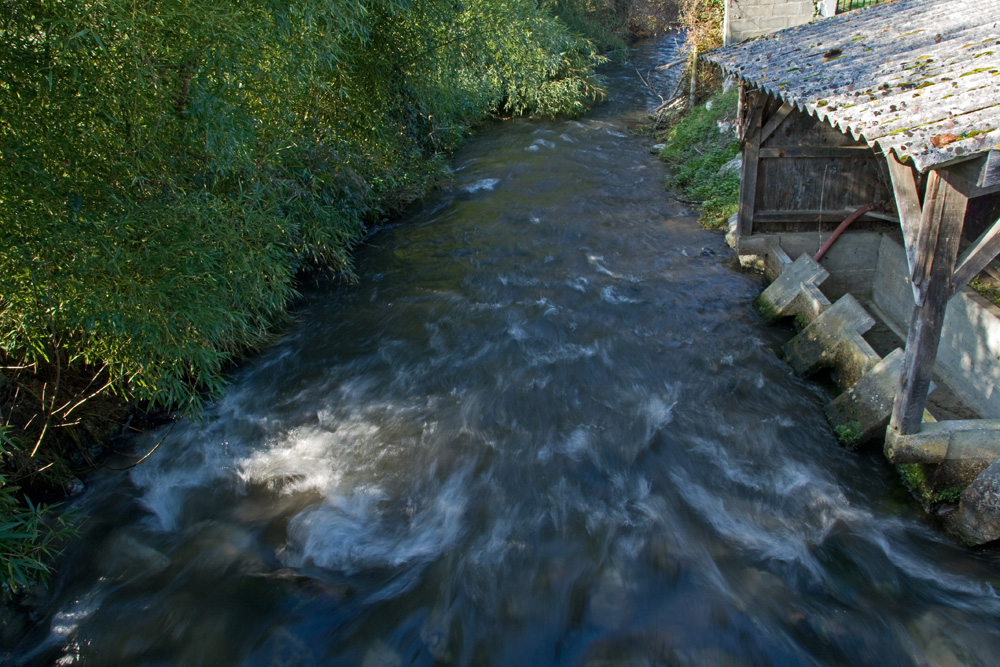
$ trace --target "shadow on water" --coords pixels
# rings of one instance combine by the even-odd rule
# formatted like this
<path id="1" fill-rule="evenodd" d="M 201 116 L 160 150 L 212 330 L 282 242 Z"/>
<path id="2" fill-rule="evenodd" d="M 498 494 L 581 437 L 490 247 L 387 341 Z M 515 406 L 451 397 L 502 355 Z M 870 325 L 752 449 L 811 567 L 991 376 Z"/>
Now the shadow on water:
<path id="1" fill-rule="evenodd" d="M 14 654 L 23 664 L 144 665 L 559 665 L 992 664 L 1000 651 L 996 556 L 955 548 L 918 520 L 880 459 L 840 450 L 822 416 L 823 391 L 793 376 L 772 351 L 784 332 L 764 326 L 749 306 L 761 283 L 729 267 L 723 238 L 703 230 L 662 191 L 663 167 L 649 152 L 649 141 L 629 132 L 657 102 L 635 73 L 653 77 L 676 48 L 670 39 L 636 48 L 631 64 L 608 71 L 614 99 L 580 120 L 514 121 L 489 129 L 453 158 L 453 181 L 400 224 L 372 236 L 358 254 L 359 285 L 312 290 L 296 312 L 297 322 L 278 343 L 240 370 L 231 389 L 202 422 L 176 424 L 154 456 L 128 474 L 103 474 L 80 502 L 91 518 L 70 551 L 44 616 Z M 147 451 L 163 432 L 137 438 L 135 451 Z"/>

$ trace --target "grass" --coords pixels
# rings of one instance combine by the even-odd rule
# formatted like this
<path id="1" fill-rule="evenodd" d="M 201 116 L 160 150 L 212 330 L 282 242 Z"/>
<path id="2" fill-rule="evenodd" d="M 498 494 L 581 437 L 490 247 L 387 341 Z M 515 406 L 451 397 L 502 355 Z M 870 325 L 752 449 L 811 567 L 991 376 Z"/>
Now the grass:
<path id="1" fill-rule="evenodd" d="M 659 156 L 668 164 L 667 188 L 676 192 L 684 200 L 697 202 L 700 206 L 699 222 L 709 229 L 726 229 L 727 221 L 737 210 L 740 173 L 738 169 L 730 169 L 720 173 L 721 167 L 739 155 L 739 145 L 733 128 L 737 113 L 738 91 L 732 88 L 724 92 L 720 89 L 706 101 L 698 105 L 690 112 L 675 122 L 659 137 L 665 145 Z"/>
<path id="2" fill-rule="evenodd" d="M 973 279 L 969 284 L 971 288 L 998 307 L 1000 307 L 1000 284 L 995 280 L 986 278 L 982 275 Z"/>

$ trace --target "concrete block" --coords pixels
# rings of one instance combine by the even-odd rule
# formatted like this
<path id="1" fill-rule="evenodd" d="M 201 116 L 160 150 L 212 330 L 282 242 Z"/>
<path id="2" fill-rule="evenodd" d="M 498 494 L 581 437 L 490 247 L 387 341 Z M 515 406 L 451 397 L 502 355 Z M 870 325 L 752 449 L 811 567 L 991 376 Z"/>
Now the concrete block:
<path id="1" fill-rule="evenodd" d="M 833 368 L 836 381 L 843 388 L 850 388 L 870 369 L 880 362 L 881 358 L 861 335 L 874 325 L 875 321 L 852 295 L 846 294 L 833 305 L 823 309 L 801 332 L 786 343 L 783 349 L 785 358 L 797 374 L 807 375 L 825 367 Z"/>
<path id="2" fill-rule="evenodd" d="M 964 479 L 965 484 L 971 483 L 974 478 L 1000 456 L 1000 420 L 949 420 L 923 424 L 919 433 L 908 435 L 901 435 L 893 429 L 887 429 L 884 453 L 890 461 L 897 464 L 916 463 L 941 465 L 949 461 L 954 462 L 965 461 L 969 470 Z"/>
<path id="3" fill-rule="evenodd" d="M 808 22 L 814 18 L 816 10 L 816 5 L 810 0 L 798 0 L 789 2 L 783 2 L 774 6 L 774 15 L 780 15 L 795 19 L 801 22 Z"/>
<path id="4" fill-rule="evenodd" d="M 1000 457 L 1000 420 L 949 420 L 923 424 L 919 433 L 903 436 L 891 428 L 886 429 L 885 453 L 888 459 L 899 467 L 911 489 L 928 511 L 943 502 L 953 502 L 987 469 Z"/>
<path id="5" fill-rule="evenodd" d="M 823 292 L 834 301 L 847 293 L 851 293 L 860 298 L 870 296 L 873 291 L 882 233 L 861 231 L 847 233 L 840 237 L 824 256 L 820 263 L 831 275 L 823 284 Z M 789 255 L 796 257 L 803 253 L 813 256 L 830 234 L 810 232 L 781 232 L 772 235 L 777 237 L 780 245 Z"/>
<path id="6" fill-rule="evenodd" d="M 768 32 L 773 32 L 798 25 L 806 21 L 797 21 L 788 17 L 782 16 L 772 16 L 770 17 L 763 17 L 755 20 L 754 22 L 757 27 Z"/>
<path id="7" fill-rule="evenodd" d="M 739 18 L 748 19 L 756 19 L 773 16 L 776 8 L 773 2 L 767 3 L 761 3 L 743 2 L 739 4 Z"/>
<path id="8" fill-rule="evenodd" d="M 882 435 L 889 421 L 902 367 L 903 355 L 902 349 L 898 348 L 872 367 L 850 387 L 826 406 L 825 411 L 828 420 L 835 428 L 840 427 L 845 435 L 841 437 L 841 442 L 850 449 L 855 449 L 867 442 Z"/>
<path id="9" fill-rule="evenodd" d="M 785 269 L 794 262 L 779 244 L 774 244 L 767 256 L 765 260 L 765 274 L 771 282 L 783 273 Z"/>
<path id="10" fill-rule="evenodd" d="M 787 314 L 794 316 L 800 321 L 806 324 L 811 323 L 832 304 L 821 289 L 811 282 L 802 283 L 801 288 L 792 303 Z"/>
<path id="11" fill-rule="evenodd" d="M 773 317 L 785 316 L 792 314 L 791 308 L 795 300 L 799 297 L 804 283 L 816 286 L 828 277 L 829 273 L 822 267 L 806 254 L 802 254 L 790 265 L 783 272 L 759 297 L 760 308 Z"/>

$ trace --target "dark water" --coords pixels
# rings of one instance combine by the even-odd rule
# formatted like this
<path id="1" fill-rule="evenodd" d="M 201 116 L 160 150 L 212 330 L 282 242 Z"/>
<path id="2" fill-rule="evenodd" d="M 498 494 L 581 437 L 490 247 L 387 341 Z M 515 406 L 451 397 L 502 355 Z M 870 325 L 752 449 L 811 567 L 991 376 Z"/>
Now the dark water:
<path id="1" fill-rule="evenodd" d="M 469 144 L 453 161 L 454 181 L 401 224 L 377 233 L 358 254 L 359 285 L 310 292 L 286 336 L 240 370 L 230 391 L 200 424 L 181 423 L 135 442 L 139 454 L 164 441 L 148 460 L 127 474 L 107 471 L 88 484 L 84 538 L 71 547 L 51 602 L 12 658 L 23 664 L 146 665 L 756 665 L 992 665 L 1000 661 L 1000 568 L 995 554 L 958 549 L 921 522 L 880 457 L 848 454 L 838 447 L 822 415 L 823 393 L 795 377 L 772 351 L 785 333 L 764 326 L 749 306 L 761 281 L 734 269 L 721 236 L 701 230 L 662 190 L 663 171 L 644 138 L 629 135 L 657 100 L 636 76 L 636 67 L 662 90 L 670 82 L 650 68 L 673 57 L 673 40 L 638 47 L 630 64 L 608 71 L 614 100 L 580 121 L 505 122 Z"/>

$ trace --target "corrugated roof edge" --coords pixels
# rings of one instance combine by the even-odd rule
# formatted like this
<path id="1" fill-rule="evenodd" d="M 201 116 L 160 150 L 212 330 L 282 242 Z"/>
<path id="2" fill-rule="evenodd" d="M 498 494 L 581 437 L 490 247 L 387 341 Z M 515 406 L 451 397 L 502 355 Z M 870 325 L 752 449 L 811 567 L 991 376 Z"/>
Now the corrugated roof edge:
<path id="1" fill-rule="evenodd" d="M 945 159 L 934 159 L 934 150 L 915 152 L 902 150 L 899 142 L 886 137 L 869 138 L 863 133 L 857 133 L 849 126 L 842 126 L 832 115 L 813 105 L 801 102 L 773 86 L 762 85 L 742 75 L 733 68 L 711 60 L 706 53 L 702 58 L 719 66 L 724 72 L 761 90 L 776 98 L 788 103 L 800 111 L 827 123 L 834 128 L 868 144 L 872 149 L 886 153 L 890 151 L 894 152 L 898 160 L 904 163 L 911 158 L 919 172 L 923 173 L 932 167 L 941 168 L 980 157 L 991 151 L 1000 151 L 1000 129 L 959 141 L 973 142 L 980 145 L 976 150 L 971 150 L 963 155 L 956 155 L 950 150 Z"/>
<path id="2" fill-rule="evenodd" d="M 1000 0 L 900 0 L 792 28 L 701 55 L 704 60 L 720 66 L 728 74 L 783 101 L 882 152 L 894 152 L 900 160 L 912 159 L 920 172 L 984 156 L 1000 149 L 1000 59 L 996 26 L 1000 16 Z M 843 46 L 843 56 L 864 57 L 867 65 L 846 80 L 833 74 L 826 85 L 815 86 L 824 78 L 801 77 L 809 68 L 829 62 L 829 46 Z M 973 58 L 954 58 L 975 44 L 965 44 L 976 33 L 987 38 Z M 890 62 L 913 55 L 906 50 L 917 49 L 922 54 L 901 71 Z M 853 85 L 860 80 L 867 84 L 871 104 Z M 926 68 L 939 59 L 931 68 L 939 69 L 933 81 Z M 894 87 L 878 85 L 890 76 Z M 955 106 L 944 101 L 951 97 L 961 102 Z M 920 90 L 934 82 L 937 95 L 930 89 Z M 923 117 L 913 114 L 924 105 Z M 907 79 L 904 85 L 899 85 L 900 74 Z M 836 47 L 834 61 L 842 51 Z"/>

